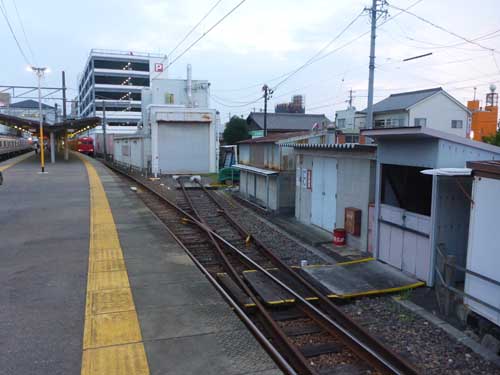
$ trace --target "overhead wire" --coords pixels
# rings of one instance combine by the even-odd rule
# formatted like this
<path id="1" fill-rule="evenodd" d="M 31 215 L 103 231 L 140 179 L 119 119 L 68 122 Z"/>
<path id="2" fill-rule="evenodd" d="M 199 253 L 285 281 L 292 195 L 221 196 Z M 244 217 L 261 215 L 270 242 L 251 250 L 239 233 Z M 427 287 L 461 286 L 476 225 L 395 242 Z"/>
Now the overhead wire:
<path id="1" fill-rule="evenodd" d="M 416 18 L 425 23 L 430 25 L 435 28 L 447 33 L 453 36 L 466 42 L 477 46 L 484 49 L 496 53 L 500 53 L 496 49 L 485 46 L 472 39 L 467 38 L 452 31 L 444 27 L 422 17 L 412 12 L 407 9 L 403 9 L 393 5 L 388 4 L 388 6 L 395 9 L 410 15 Z"/>
<path id="2" fill-rule="evenodd" d="M 192 48 L 215 28 L 234 12 L 244 3 L 248 0 L 242 0 L 228 12 L 214 24 L 206 31 L 186 48 L 174 59 L 167 64 L 166 68 L 170 67 L 173 64 Z M 153 79 L 157 78 L 158 77 L 160 73 L 158 73 Z"/>
<path id="3" fill-rule="evenodd" d="M 17 17 L 18 20 L 24 37 L 24 39 L 29 51 L 32 58 L 35 62 L 36 64 L 36 58 L 28 38 L 27 35 L 22 18 L 18 9 L 17 5 L 16 0 L 12 0 Z"/>
<path id="4" fill-rule="evenodd" d="M 197 28 L 212 12 L 223 0 L 218 0 L 209 10 L 190 30 L 184 37 L 184 38 L 180 40 L 176 46 L 166 55 L 168 56 L 172 56 L 175 51 Z"/>
<path id="5" fill-rule="evenodd" d="M 13 38 L 17 46 L 27 65 L 31 65 L 29 60 L 20 43 L 18 39 L 10 22 L 5 5 L 4 0 L 0 0 L 0 10 L 7 24 Z"/>
<path id="6" fill-rule="evenodd" d="M 273 87 L 273 91 L 275 90 L 294 75 L 303 69 L 307 66 L 319 56 L 327 49 L 345 33 L 361 16 L 365 12 L 363 10 L 357 15 L 356 15 L 354 19 L 350 22 L 332 39 L 303 64 L 294 70 L 282 80 Z"/>

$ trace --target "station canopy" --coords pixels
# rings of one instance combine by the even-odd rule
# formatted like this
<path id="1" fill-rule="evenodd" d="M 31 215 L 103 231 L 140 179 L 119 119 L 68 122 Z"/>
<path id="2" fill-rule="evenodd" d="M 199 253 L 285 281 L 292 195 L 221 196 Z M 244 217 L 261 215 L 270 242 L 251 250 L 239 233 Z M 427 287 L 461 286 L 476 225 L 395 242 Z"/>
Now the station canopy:
<path id="1" fill-rule="evenodd" d="M 75 119 L 69 119 L 59 122 L 53 124 L 45 122 L 43 123 L 44 131 L 48 133 L 50 132 L 61 133 L 67 130 L 70 135 L 79 133 L 80 132 L 91 129 L 101 124 L 101 118 L 97 117 L 87 117 L 89 118 Z M 22 131 L 28 132 L 34 135 L 38 135 L 39 131 L 39 121 L 24 118 L 0 113 L 0 124 Z"/>

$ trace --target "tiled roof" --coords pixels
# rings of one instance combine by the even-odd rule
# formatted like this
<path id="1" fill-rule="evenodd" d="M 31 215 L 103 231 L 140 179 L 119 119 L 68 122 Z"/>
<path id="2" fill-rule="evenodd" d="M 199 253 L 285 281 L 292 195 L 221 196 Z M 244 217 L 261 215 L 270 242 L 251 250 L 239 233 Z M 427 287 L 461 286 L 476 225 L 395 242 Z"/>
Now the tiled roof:
<path id="1" fill-rule="evenodd" d="M 313 126 L 317 123 L 320 125 L 327 125 L 332 122 L 324 115 L 320 114 L 306 114 L 284 113 L 267 113 L 267 129 L 273 131 L 277 131 L 281 130 L 286 131 L 296 131 L 311 130 Z M 259 130 L 264 128 L 264 112 L 251 112 L 247 119 L 247 123 L 251 124 L 253 119 Z M 250 126 L 250 130 L 257 130 L 257 129 Z"/>

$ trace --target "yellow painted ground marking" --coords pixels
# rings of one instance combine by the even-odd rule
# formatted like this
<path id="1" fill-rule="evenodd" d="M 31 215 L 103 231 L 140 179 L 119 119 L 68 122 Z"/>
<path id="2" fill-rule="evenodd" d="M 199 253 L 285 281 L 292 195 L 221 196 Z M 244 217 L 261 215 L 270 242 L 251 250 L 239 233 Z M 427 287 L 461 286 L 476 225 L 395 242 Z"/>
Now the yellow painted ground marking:
<path id="1" fill-rule="evenodd" d="M 140 342 L 142 338 L 135 310 L 112 313 L 107 313 L 87 316 L 85 327 L 86 331 L 84 335 L 85 339 L 83 349 L 96 348 L 113 345 L 126 344 Z"/>
<path id="2" fill-rule="evenodd" d="M 92 291 L 112 289 L 123 288 L 128 288 L 130 287 L 128 279 L 127 271 L 110 271 L 108 272 L 101 272 L 89 273 L 88 291 Z"/>
<path id="3" fill-rule="evenodd" d="M 107 197 L 97 172 L 93 166 L 85 157 L 78 155 L 85 164 L 89 179 L 91 204 L 89 258 L 82 362 L 81 375 L 119 375 L 124 374 L 149 375 L 149 370 L 140 328 L 118 235 Z"/>
<path id="4" fill-rule="evenodd" d="M 110 259 L 98 261 L 94 260 L 90 263 L 91 268 L 90 272 L 94 273 L 97 272 L 123 271 L 125 271 L 126 270 L 124 260 L 120 258 L 116 259 Z"/>
<path id="5" fill-rule="evenodd" d="M 129 288 L 125 288 L 121 289 L 115 289 L 103 291 L 96 291 L 88 294 L 89 298 L 87 302 L 89 305 L 87 310 L 93 314 L 99 314 L 124 311 L 129 311 L 134 309 L 133 297 Z"/>
<path id="6" fill-rule="evenodd" d="M 32 156 L 34 155 L 32 154 L 34 153 L 30 152 L 26 154 L 17 158 L 16 160 L 8 164 L 0 165 L 0 172 L 2 172 L 15 165 L 23 161 Z"/>
<path id="7" fill-rule="evenodd" d="M 114 346 L 97 349 L 86 349 L 83 353 L 82 375 L 105 374 L 111 375 L 120 374 L 149 375 L 149 369 L 147 363 L 144 359 L 146 357 L 143 343 Z"/>

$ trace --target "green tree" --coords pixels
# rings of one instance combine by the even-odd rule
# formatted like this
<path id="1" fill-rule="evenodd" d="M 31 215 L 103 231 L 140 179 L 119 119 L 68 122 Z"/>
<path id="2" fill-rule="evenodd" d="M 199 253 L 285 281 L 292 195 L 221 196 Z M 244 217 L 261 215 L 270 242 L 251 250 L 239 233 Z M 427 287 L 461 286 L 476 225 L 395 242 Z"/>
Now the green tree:
<path id="1" fill-rule="evenodd" d="M 241 118 L 237 116 L 233 116 L 230 120 L 226 125 L 223 134 L 223 139 L 225 143 L 229 145 L 234 144 L 240 141 L 250 138 L 250 134 L 249 134 L 246 120 Z"/>
<path id="2" fill-rule="evenodd" d="M 500 146 L 500 131 L 497 131 L 496 135 L 488 136 L 483 137 L 483 141 L 490 144 L 498 146 Z"/>

